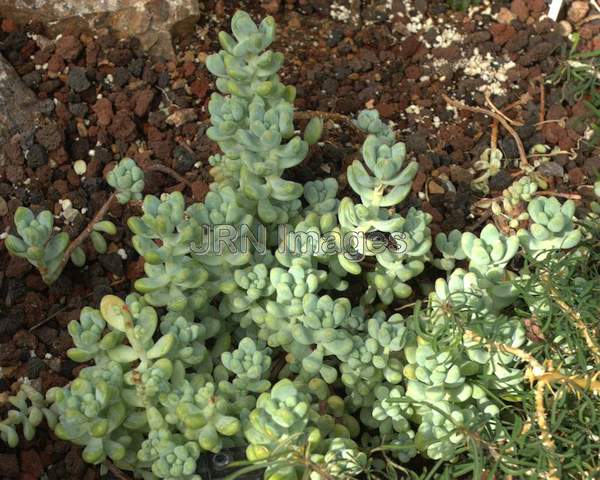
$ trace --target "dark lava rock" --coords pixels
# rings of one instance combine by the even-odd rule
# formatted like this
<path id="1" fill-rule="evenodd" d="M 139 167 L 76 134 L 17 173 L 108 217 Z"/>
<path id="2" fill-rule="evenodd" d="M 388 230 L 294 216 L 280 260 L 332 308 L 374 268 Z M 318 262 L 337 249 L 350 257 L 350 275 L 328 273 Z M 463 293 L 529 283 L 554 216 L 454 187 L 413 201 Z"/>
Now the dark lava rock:
<path id="1" fill-rule="evenodd" d="M 87 77 L 85 68 L 79 67 L 71 67 L 68 76 L 68 84 L 73 92 L 80 93 L 88 89 L 91 85 Z"/>
<path id="2" fill-rule="evenodd" d="M 158 75 L 158 86 L 162 88 L 166 88 L 169 85 L 170 81 L 170 77 L 168 72 L 164 71 Z"/>
<path id="3" fill-rule="evenodd" d="M 529 33 L 525 30 L 520 30 L 512 37 L 508 41 L 505 46 L 505 49 L 509 52 L 516 52 L 528 46 L 529 38 Z"/>
<path id="4" fill-rule="evenodd" d="M 23 307 L 21 305 L 13 307 L 5 314 L 1 316 L 3 317 L 0 321 L 0 335 L 4 335 L 11 336 L 15 334 L 19 329 L 23 328 L 23 321 L 25 317 Z"/>
<path id="5" fill-rule="evenodd" d="M 44 82 L 40 84 L 39 89 L 40 92 L 49 93 L 51 93 L 57 90 L 62 86 L 62 82 L 60 80 L 56 79 L 52 79 Z"/>
<path id="6" fill-rule="evenodd" d="M 544 163 L 537 168 L 538 172 L 543 175 L 550 177 L 561 177 L 565 174 L 564 169 L 560 164 L 555 161 L 550 161 Z"/>
<path id="7" fill-rule="evenodd" d="M 71 360 L 67 357 L 68 358 L 61 359 L 61 365 L 60 374 L 68 378 L 74 377 L 73 376 L 73 370 L 81 365 Z"/>
<path id="8" fill-rule="evenodd" d="M 122 67 L 118 67 L 115 71 L 113 76 L 114 82 L 114 84 L 121 88 L 128 83 L 130 74 L 128 70 L 126 68 Z"/>
<path id="9" fill-rule="evenodd" d="M 509 172 L 503 169 L 499 171 L 499 173 L 490 178 L 489 182 L 489 186 L 492 191 L 499 191 L 503 190 L 507 188 L 511 185 L 513 180 Z"/>
<path id="10" fill-rule="evenodd" d="M 27 376 L 32 379 L 39 378 L 40 372 L 44 369 L 45 365 L 41 359 L 37 357 L 32 357 L 27 364 Z"/>
<path id="11" fill-rule="evenodd" d="M 106 295 L 113 294 L 111 286 L 103 283 L 102 285 L 97 285 L 94 287 L 90 302 L 90 303 L 95 305 L 100 303 L 101 299 Z"/>
<path id="12" fill-rule="evenodd" d="M 89 109 L 86 103 L 80 102 L 76 103 L 73 103 L 69 104 L 69 111 L 74 115 L 78 117 L 84 117 L 88 114 Z"/>
<path id="13" fill-rule="evenodd" d="M 519 153 L 518 148 L 514 139 L 512 138 L 502 138 L 499 142 L 499 146 L 504 153 L 505 157 L 510 159 L 519 157 Z"/>
<path id="14" fill-rule="evenodd" d="M 109 163 L 113 160 L 113 156 L 111 152 L 107 149 L 103 147 L 97 147 L 95 150 L 95 158 L 99 160 L 102 165 L 105 165 Z"/>
<path id="15" fill-rule="evenodd" d="M 23 82 L 29 87 L 33 88 L 40 84 L 42 80 L 42 72 L 39 70 L 35 70 L 27 74 L 22 77 Z"/>
<path id="16" fill-rule="evenodd" d="M 90 148 L 88 140 L 84 139 L 74 141 L 71 145 L 70 152 L 73 160 L 84 160 L 88 158 Z"/>
<path id="17" fill-rule="evenodd" d="M 427 140 L 428 134 L 417 132 L 407 137 L 406 142 L 407 150 L 412 152 L 419 153 L 425 152 L 428 148 L 427 144 Z"/>
<path id="18" fill-rule="evenodd" d="M 76 59 L 82 50 L 83 47 L 81 43 L 76 37 L 69 35 L 60 38 L 56 43 L 56 54 L 68 61 L 72 61 Z"/>
<path id="19" fill-rule="evenodd" d="M 36 139 L 47 151 L 51 151 L 55 150 L 61 146 L 63 140 L 63 136 L 61 131 L 56 125 L 52 123 L 47 124 L 42 126 L 37 130 L 35 135 Z"/>
<path id="20" fill-rule="evenodd" d="M 188 171 L 193 167 L 196 162 L 196 159 L 192 152 L 180 145 L 179 145 L 174 148 L 173 153 L 175 160 L 175 169 L 177 172 L 182 174 Z"/>
<path id="21" fill-rule="evenodd" d="M 123 261 L 121 257 L 116 253 L 108 253 L 110 254 L 100 255 L 98 259 L 101 265 L 105 270 L 119 277 L 123 276 Z"/>
<path id="22" fill-rule="evenodd" d="M 20 472 L 19 468 L 18 459 L 15 454 L 6 453 L 2 453 L 0 456 L 0 470 L 4 478 L 19 478 L 19 474 Z"/>
<path id="23" fill-rule="evenodd" d="M 42 145 L 35 143 L 30 148 L 27 152 L 26 156 L 27 164 L 30 168 L 34 169 L 46 164 L 48 160 L 48 156 L 46 151 Z"/>
<path id="24" fill-rule="evenodd" d="M 131 61 L 128 66 L 128 69 L 131 75 L 138 78 L 142 76 L 144 64 L 144 59 L 142 58 L 136 58 Z"/>
<path id="25" fill-rule="evenodd" d="M 343 39 L 344 35 L 344 31 L 342 27 L 338 25 L 335 25 L 332 30 L 327 40 L 327 46 L 331 48 L 332 47 L 334 47 Z"/>

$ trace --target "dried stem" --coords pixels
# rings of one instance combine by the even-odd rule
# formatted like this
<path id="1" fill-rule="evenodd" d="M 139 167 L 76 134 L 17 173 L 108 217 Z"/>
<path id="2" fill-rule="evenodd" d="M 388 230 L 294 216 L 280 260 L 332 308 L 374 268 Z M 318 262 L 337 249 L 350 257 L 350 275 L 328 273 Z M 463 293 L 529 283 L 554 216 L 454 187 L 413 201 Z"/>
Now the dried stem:
<path id="1" fill-rule="evenodd" d="M 85 228 L 69 245 L 65 251 L 58 267 L 58 271 L 62 272 L 76 248 L 78 247 L 89 237 L 93 230 L 94 225 L 102 220 L 112 206 L 116 198 L 116 193 L 113 191 L 105 203 Z"/>
<path id="2" fill-rule="evenodd" d="M 492 152 L 497 149 L 498 128 L 498 120 L 494 119 L 492 124 L 491 139 L 490 144 Z"/>
<path id="3" fill-rule="evenodd" d="M 549 429 L 546 418 L 546 411 L 544 401 L 545 390 L 547 384 L 544 382 L 540 382 L 536 384 L 535 393 L 536 420 L 540 430 L 541 434 L 542 443 L 549 451 L 554 452 L 556 448 L 556 446 Z M 556 475 L 557 470 L 554 462 L 550 461 L 549 462 L 548 480 L 561 480 Z"/>
<path id="4" fill-rule="evenodd" d="M 574 193 L 568 193 L 552 191 L 538 191 L 540 192 L 535 192 L 534 196 L 552 196 L 562 198 L 577 200 L 581 200 L 581 195 Z"/>
<path id="5" fill-rule="evenodd" d="M 576 311 L 562 299 L 559 291 L 555 288 L 551 286 L 548 278 L 548 274 L 544 274 L 541 278 L 543 283 L 546 288 L 548 293 L 552 299 L 571 320 L 582 335 L 596 362 L 600 364 L 600 349 L 596 343 L 586 324 L 582 319 L 580 313 Z"/>
<path id="6" fill-rule="evenodd" d="M 107 468 L 117 479 L 122 480 L 132 480 L 128 476 L 124 474 L 121 470 L 108 460 L 105 460 L 105 465 Z"/>
<path id="7" fill-rule="evenodd" d="M 508 117 L 500 110 L 494 105 L 488 93 L 485 96 L 486 103 L 490 106 L 491 110 L 492 110 L 503 118 L 509 123 L 512 125 L 518 126 L 522 126 L 524 124 L 521 122 L 513 120 Z"/>
<path id="8" fill-rule="evenodd" d="M 480 107 L 474 107 L 466 105 L 459 101 L 452 99 L 443 93 L 442 96 L 447 103 L 456 108 L 486 115 L 497 119 L 503 126 L 513 137 L 517 145 L 521 162 L 521 166 L 529 166 L 524 146 L 518 134 L 506 120 L 500 115 L 493 111 Z"/>
<path id="9" fill-rule="evenodd" d="M 545 124 L 556 123 L 558 123 L 563 129 L 565 126 L 565 121 L 569 118 L 567 117 L 562 117 L 559 119 L 555 119 L 541 120 L 533 125 L 537 127 L 538 127 Z"/>
<path id="10" fill-rule="evenodd" d="M 187 187 L 192 188 L 192 183 L 187 179 L 178 173 L 174 170 L 167 166 L 162 164 L 152 164 L 142 167 L 146 171 L 158 171 L 166 174 L 172 177 L 179 182 L 185 184 Z"/>
<path id="11" fill-rule="evenodd" d="M 543 77 L 540 77 L 540 105 L 539 120 L 538 124 L 536 124 L 538 127 L 543 124 L 544 124 L 545 120 L 545 88 L 544 81 Z"/>

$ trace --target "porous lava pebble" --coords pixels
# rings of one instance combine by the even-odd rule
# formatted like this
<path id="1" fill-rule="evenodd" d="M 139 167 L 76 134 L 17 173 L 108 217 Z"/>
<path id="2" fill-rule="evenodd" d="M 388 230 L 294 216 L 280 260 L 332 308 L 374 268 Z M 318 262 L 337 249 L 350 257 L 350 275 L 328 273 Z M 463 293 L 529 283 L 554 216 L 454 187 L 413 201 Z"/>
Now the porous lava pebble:
<path id="1" fill-rule="evenodd" d="M 29 149 L 26 154 L 27 164 L 30 168 L 35 169 L 42 166 L 46 164 L 48 160 L 48 156 L 46 151 L 42 145 L 35 143 Z"/>
<path id="2" fill-rule="evenodd" d="M 77 93 L 81 93 L 90 88 L 91 84 L 87 77 L 86 73 L 86 69 L 82 67 L 71 67 L 68 76 L 68 84 L 72 91 Z"/>

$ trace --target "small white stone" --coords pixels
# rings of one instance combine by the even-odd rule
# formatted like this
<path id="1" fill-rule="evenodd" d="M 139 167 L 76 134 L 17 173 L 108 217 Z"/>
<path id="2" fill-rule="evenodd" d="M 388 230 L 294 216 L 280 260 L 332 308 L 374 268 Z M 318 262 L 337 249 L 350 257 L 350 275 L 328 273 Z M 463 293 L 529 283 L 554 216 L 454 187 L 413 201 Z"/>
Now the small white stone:
<path id="1" fill-rule="evenodd" d="M 0 240 L 5 240 L 7 238 L 8 234 L 7 232 L 4 232 L 0 234 Z"/>
<path id="2" fill-rule="evenodd" d="M 78 160 L 74 162 L 73 167 L 76 174 L 80 176 L 84 175 L 87 169 L 87 165 L 85 161 L 81 160 Z"/>
<path id="3" fill-rule="evenodd" d="M 122 248 L 121 248 L 117 250 L 117 254 L 124 260 L 128 259 L 126 251 Z"/>
<path id="4" fill-rule="evenodd" d="M 48 360 L 53 358 L 52 354 L 48 353 L 46 353 L 44 357 L 47 361 Z"/>

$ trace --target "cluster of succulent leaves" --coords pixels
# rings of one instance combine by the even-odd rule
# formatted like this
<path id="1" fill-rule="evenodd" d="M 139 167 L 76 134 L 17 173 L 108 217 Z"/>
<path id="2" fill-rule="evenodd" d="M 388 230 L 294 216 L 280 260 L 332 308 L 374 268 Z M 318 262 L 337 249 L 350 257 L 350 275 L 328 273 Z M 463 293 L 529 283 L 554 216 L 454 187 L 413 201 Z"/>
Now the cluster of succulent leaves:
<path id="1" fill-rule="evenodd" d="M 52 284 L 60 275 L 68 260 L 78 267 L 82 267 L 86 262 L 86 255 L 84 250 L 80 245 L 67 254 L 70 241 L 69 235 L 65 232 L 54 226 L 54 215 L 48 210 L 40 211 L 37 215 L 28 208 L 20 206 L 15 212 L 14 221 L 18 235 L 8 235 L 4 244 L 11 254 L 25 259 L 38 269 L 45 283 Z M 125 158 L 108 174 L 107 181 L 116 191 L 116 197 L 119 202 L 124 204 L 133 199 L 141 199 L 141 192 L 144 187 L 144 176 L 143 172 L 132 159 Z M 100 254 L 106 253 L 108 246 L 104 235 L 115 235 L 118 229 L 110 220 L 102 220 L 93 224 L 89 237 L 93 248 Z"/>
<path id="2" fill-rule="evenodd" d="M 515 432 L 507 430 L 506 421 L 518 422 L 519 414 L 506 414 L 507 405 L 520 406 L 528 397 L 521 361 L 507 351 L 491 350 L 473 339 L 474 335 L 517 348 L 531 345 L 522 317 L 505 308 L 520 300 L 520 285 L 532 278 L 531 269 L 514 270 L 515 259 L 524 253 L 538 260 L 550 250 L 573 248 L 583 237 L 571 203 L 534 195 L 536 191 L 522 180 L 507 193 L 507 206 L 529 212 L 529 221 L 516 235 L 508 236 L 489 223 L 479 235 L 454 231 L 431 238 L 430 215 L 416 208 L 402 209 L 418 167 L 375 110 L 360 112 L 355 125 L 365 133 L 361 159 L 349 166 L 346 178 L 355 195 L 338 200 L 338 182 L 332 177 L 301 184 L 286 179 L 285 170 L 301 163 L 321 135 L 322 120 L 312 119 L 300 136 L 293 125 L 295 88 L 283 85 L 277 73 L 284 57 L 267 49 L 275 35 L 275 21 L 269 16 L 256 26 L 248 14 L 238 11 L 232 19 L 232 35 L 220 32 L 221 52 L 207 57 L 206 66 L 218 79 L 209 104 L 212 125 L 206 134 L 219 144 L 221 153 L 210 158 L 214 180 L 204 202 L 187 205 L 181 192 L 143 198 L 143 215 L 128 219 L 135 249 L 144 259 L 145 276 L 134 283 L 135 291 L 124 299 L 108 294 L 97 309 L 86 307 L 68 327 L 75 346 L 67 352 L 73 361 L 89 363 L 68 387 L 50 389 L 44 402 L 34 395 L 11 402 L 19 409 L 0 425 L 1 437 L 14 446 L 14 425 L 22 423 L 27 437 L 44 414 L 58 437 L 82 445 L 84 460 L 97 465 L 107 460 L 141 478 L 195 479 L 198 456 L 230 447 L 245 447 L 248 460 L 269 479 L 315 479 L 350 478 L 407 464 L 418 454 L 430 465 L 459 465 L 474 437 L 482 444 L 506 442 Z M 133 162 L 126 160 L 108 177 L 120 200 L 140 199 L 143 180 Z M 424 309 L 421 302 L 405 317 L 394 308 L 413 295 L 414 280 L 429 264 L 443 273 L 431 290 Z M 362 296 L 348 293 L 350 286 L 364 286 Z M 388 452 L 385 458 L 365 452 Z"/>

